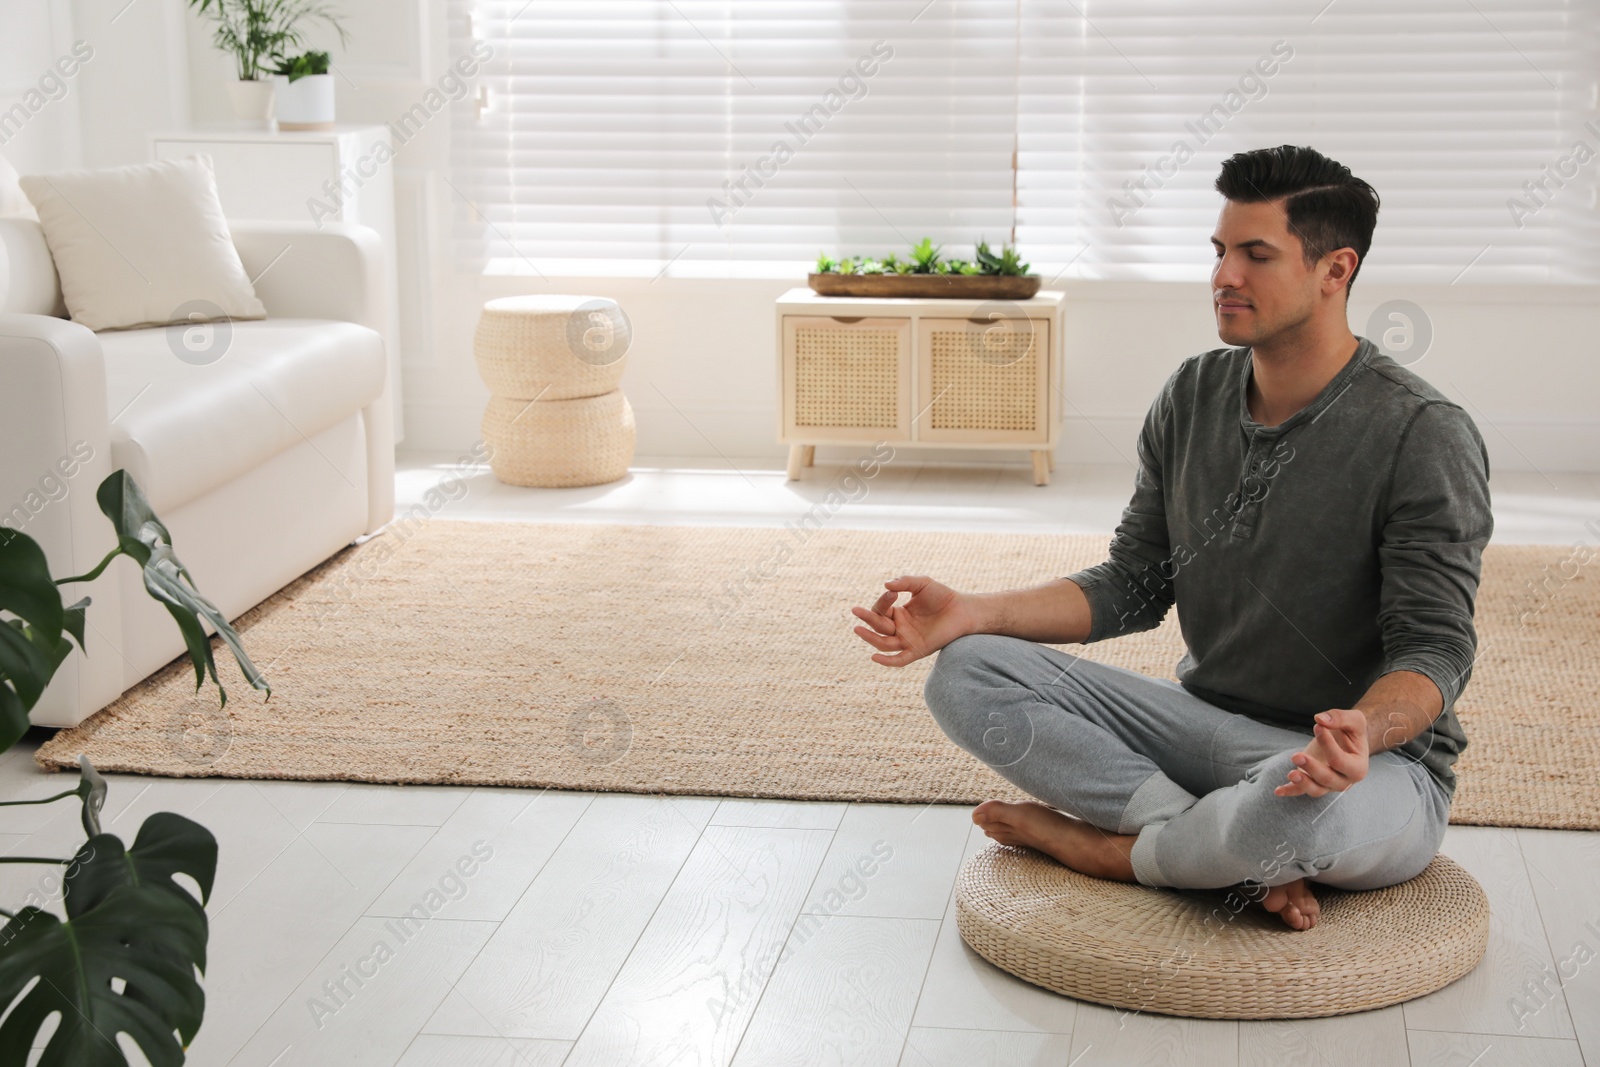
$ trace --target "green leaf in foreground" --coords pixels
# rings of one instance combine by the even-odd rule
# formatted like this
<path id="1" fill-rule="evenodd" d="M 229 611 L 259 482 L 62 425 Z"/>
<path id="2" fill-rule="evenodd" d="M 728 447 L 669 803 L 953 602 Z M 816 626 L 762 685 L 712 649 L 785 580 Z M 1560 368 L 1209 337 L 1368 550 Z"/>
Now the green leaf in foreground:
<path id="1" fill-rule="evenodd" d="M 0 751 L 7 750 L 25 734 L 30 725 L 29 710 L 15 691 L 5 680 L 0 679 Z"/>
<path id="2" fill-rule="evenodd" d="M 24 1062 L 38 1029 L 52 1012 L 60 1012 L 60 1021 L 45 1049 L 39 1067 L 122 1067 L 125 1061 L 115 1039 L 118 1031 L 131 1035 L 154 1067 L 177 1067 L 201 1023 L 205 998 L 194 972 L 205 969 L 208 926 L 203 906 L 214 882 L 218 847 L 213 836 L 202 826 L 174 813 L 160 812 L 147 818 L 130 850 L 113 834 L 95 834 L 81 848 L 66 871 L 65 922 L 35 907 L 26 907 L 0 931 L 0 1008 L 16 1003 L 0 1030 L 0 1062 Z M 193 878 L 202 893 L 199 901 L 174 879 L 177 873 Z"/>
<path id="3" fill-rule="evenodd" d="M 207 932 L 204 919 L 170 893 L 154 886 L 126 885 L 115 889 L 98 907 L 64 922 L 36 907 L 25 907 L 0 932 L 0 1004 L 14 1005 L 0 1028 L 0 1061 L 24 1064 L 37 1031 L 53 1012 L 60 1020 L 42 1053 L 37 1067 L 125 1067 L 126 1062 L 115 1035 L 127 1032 L 154 1067 L 180 1067 L 185 1049 L 199 1028 L 205 999 L 194 970 L 203 967 Z"/>
<path id="4" fill-rule="evenodd" d="M 9 749 L 29 729 L 29 712 L 41 697 L 52 676 L 70 652 L 74 638 L 81 647 L 86 599 L 66 609 L 40 546 L 28 535 L 0 527 L 0 612 L 9 613 L 0 620 L 0 750 Z"/>
<path id="5" fill-rule="evenodd" d="M 59 640 L 65 621 L 62 600 L 49 571 L 43 550 L 30 536 L 0 527 L 0 611 L 9 611 L 41 634 L 46 641 L 53 643 Z"/>
<path id="6" fill-rule="evenodd" d="M 119 469 L 101 483 L 96 495 L 100 507 L 115 527 L 121 549 L 142 566 L 145 586 L 150 595 L 165 606 L 178 625 L 196 673 L 196 690 L 203 686 L 207 671 L 217 684 L 224 707 L 227 695 L 218 678 L 210 644 L 201 620 L 208 622 L 230 649 L 250 686 L 270 694 L 270 687 L 246 653 L 236 631 L 219 610 L 199 593 L 190 575 L 174 553 L 169 531 L 153 512 L 139 487 L 125 471 Z"/>
<path id="7" fill-rule="evenodd" d="M 86 755 L 79 754 L 80 776 L 78 792 L 82 799 L 82 823 L 87 837 L 92 838 L 101 833 L 99 817 L 108 792 L 108 785 L 105 780 L 94 767 Z"/>
<path id="8" fill-rule="evenodd" d="M 66 876 L 65 903 L 69 916 L 80 915 L 101 905 L 119 887 L 134 885 L 165 890 L 204 917 L 203 906 L 213 885 L 218 853 L 215 837 L 203 826 L 175 813 L 160 812 L 150 815 L 141 826 L 132 848 L 124 851 L 121 841 L 114 834 L 95 834 L 84 845 Z M 199 902 L 173 878 L 180 873 L 193 879 L 202 893 Z"/>

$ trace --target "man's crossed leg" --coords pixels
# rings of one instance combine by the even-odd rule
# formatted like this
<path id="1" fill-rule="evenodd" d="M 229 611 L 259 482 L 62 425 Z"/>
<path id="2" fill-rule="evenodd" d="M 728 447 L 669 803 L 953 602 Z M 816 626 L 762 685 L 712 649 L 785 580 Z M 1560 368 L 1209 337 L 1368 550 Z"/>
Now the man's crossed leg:
<path id="1" fill-rule="evenodd" d="M 985 802 L 973 818 L 996 840 L 1036 847 L 1082 872 L 1160 887 L 1215 888 L 1249 884 L 1273 888 L 1261 902 L 1297 928 L 1309 928 L 1317 918 L 1309 881 L 1345 889 L 1371 889 L 1403 882 L 1421 872 L 1438 850 L 1448 819 L 1449 801 L 1426 768 L 1395 750 L 1371 755 L 1367 776 L 1346 790 L 1315 795 L 1278 795 L 1312 733 L 1268 725 L 1210 704 L 1171 682 L 1100 663 L 1026 640 L 991 634 L 969 634 L 943 647 L 924 687 L 931 713 L 953 741 L 1049 807 Z"/>

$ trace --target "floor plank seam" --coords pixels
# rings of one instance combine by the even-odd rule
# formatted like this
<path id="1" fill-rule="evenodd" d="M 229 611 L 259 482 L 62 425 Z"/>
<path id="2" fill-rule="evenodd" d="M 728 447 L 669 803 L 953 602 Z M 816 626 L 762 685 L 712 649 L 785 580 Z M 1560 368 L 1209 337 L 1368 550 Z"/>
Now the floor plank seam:
<path id="1" fill-rule="evenodd" d="M 699 828 L 695 840 L 686 851 L 673 876 L 651 909 L 650 915 L 642 925 L 627 953 L 623 954 L 618 966 L 604 990 L 596 1000 L 595 1004 L 562 1060 L 563 1067 L 572 1056 L 615 983 L 617 976 L 622 973 L 663 903 L 668 897 L 709 826 L 709 821 Z M 666 794 L 657 794 L 669 806 L 672 802 Z M 680 818 L 683 814 L 673 809 Z"/>

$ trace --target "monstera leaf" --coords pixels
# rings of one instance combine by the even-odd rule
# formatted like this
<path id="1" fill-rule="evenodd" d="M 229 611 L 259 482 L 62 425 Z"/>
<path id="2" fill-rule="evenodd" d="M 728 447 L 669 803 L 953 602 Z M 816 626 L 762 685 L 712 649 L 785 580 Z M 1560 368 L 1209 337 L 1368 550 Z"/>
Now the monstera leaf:
<path id="1" fill-rule="evenodd" d="M 82 821 L 86 836 L 93 837 L 101 833 L 99 819 L 108 791 L 108 786 L 105 780 L 94 767 L 86 755 L 80 754 L 79 759 L 81 777 L 77 793 L 82 799 Z"/>
<path id="2" fill-rule="evenodd" d="M 36 1033 L 53 1012 L 60 1019 L 39 1060 L 40 1067 L 122 1067 L 126 1061 L 115 1037 L 122 1032 L 133 1038 L 153 1067 L 176 1067 L 184 1062 L 184 1051 L 200 1027 L 205 997 L 194 972 L 205 969 L 208 926 L 203 906 L 213 884 L 217 857 L 216 839 L 203 827 L 174 813 L 157 813 L 145 821 L 131 850 L 113 834 L 94 834 L 77 853 L 66 872 L 65 921 L 35 907 L 25 907 L 0 932 L 0 1010 L 12 1006 L 0 1030 L 0 1060 L 24 1063 Z M 191 877 L 202 891 L 198 901 L 172 877 L 180 873 Z"/>
<path id="3" fill-rule="evenodd" d="M 11 617 L 0 619 L 0 750 L 10 748 L 29 727 L 28 714 L 71 649 L 70 635 L 82 648 L 86 598 L 69 608 L 63 606 L 61 595 L 50 575 L 43 551 L 30 537 L 15 531 L 0 528 L 0 610 L 9 612 Z"/>
<path id="4" fill-rule="evenodd" d="M 8 611 L 29 624 L 51 643 L 59 640 L 64 624 L 62 601 L 49 572 L 44 552 L 33 539 L 20 532 L 0 527 L 0 610 Z"/>
<path id="5" fill-rule="evenodd" d="M 65 904 L 69 917 L 92 911 L 122 886 L 147 886 L 162 889 L 193 908 L 204 922 L 203 902 L 208 898 L 213 884 L 218 852 L 214 836 L 204 827 L 176 813 L 158 812 L 147 818 L 139 830 L 132 848 L 124 851 L 122 843 L 113 833 L 94 833 L 79 851 L 65 877 Z M 193 879 L 202 893 L 199 902 L 172 877 L 182 873 Z"/>
<path id="6" fill-rule="evenodd" d="M 107 783 L 81 756 L 79 786 L 50 798 L 0 801 L 0 807 L 50 803 L 78 795 L 87 842 L 70 861 L 7 855 L 6 863 L 65 864 L 65 920 L 34 905 L 21 908 L 0 931 L 0 1063 L 25 1063 L 41 1026 L 54 1015 L 58 1023 L 38 1061 L 41 1067 L 120 1067 L 126 1062 L 117 1035 L 128 1035 L 154 1067 L 178 1067 L 203 1018 L 204 996 L 195 973 L 205 971 L 208 927 L 204 906 L 212 887 L 217 859 L 216 839 L 203 827 L 171 812 L 150 816 L 128 850 L 117 836 L 101 832 L 99 817 Z M 0 752 L 12 746 L 29 727 L 29 713 L 74 645 L 83 650 L 88 597 L 66 607 L 58 586 L 95 580 L 119 554 L 138 561 L 147 591 L 165 606 L 179 626 L 201 687 L 208 671 L 226 702 L 202 619 L 228 644 L 251 686 L 270 692 L 227 620 L 199 591 L 172 548 L 170 535 L 128 473 L 119 469 L 100 483 L 96 499 L 116 530 L 118 544 L 90 573 L 53 580 L 41 547 L 25 534 L 0 527 Z M 191 878 L 201 894 L 197 900 L 175 876 Z"/>
<path id="7" fill-rule="evenodd" d="M 130 556 L 142 566 L 146 591 L 165 606 L 180 628 L 196 673 L 197 690 L 203 684 L 208 671 L 218 686 L 223 707 L 227 698 L 217 674 L 211 646 L 201 622 L 202 617 L 228 645 L 251 687 L 270 693 L 270 687 L 246 653 L 237 633 L 222 613 L 199 593 L 189 573 L 173 552 L 170 533 L 152 510 L 136 482 L 123 470 L 116 471 L 100 484 L 96 496 L 100 509 L 110 519 L 118 535 L 120 553 Z"/>
<path id="8" fill-rule="evenodd" d="M 151 510 L 140 488 L 124 470 L 115 471 L 103 481 L 96 492 L 98 503 L 115 528 L 119 543 L 90 573 L 52 580 L 43 551 L 30 536 L 0 526 L 0 614 L 0 700 L 0 752 L 14 744 L 29 727 L 29 713 L 75 643 L 86 651 L 84 636 L 88 597 L 66 607 L 57 586 L 96 579 L 118 555 L 128 555 L 140 564 L 147 592 L 163 604 L 177 622 L 196 672 L 197 686 L 203 685 L 207 672 L 217 684 L 223 706 L 227 696 L 217 677 L 211 646 L 201 620 L 207 621 L 230 648 L 249 684 L 270 694 L 270 687 L 245 652 L 237 634 L 223 614 L 198 592 L 189 573 L 174 553 L 169 532 Z"/>

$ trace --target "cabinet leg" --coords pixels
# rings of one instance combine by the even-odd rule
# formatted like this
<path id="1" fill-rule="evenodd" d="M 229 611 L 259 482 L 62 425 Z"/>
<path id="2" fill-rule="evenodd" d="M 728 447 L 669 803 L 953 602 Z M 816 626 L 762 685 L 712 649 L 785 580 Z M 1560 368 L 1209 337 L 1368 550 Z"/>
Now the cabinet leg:
<path id="1" fill-rule="evenodd" d="M 1047 485 L 1049 481 L 1049 464 L 1047 451 L 1036 450 L 1031 452 L 1034 481 L 1037 486 Z"/>
<path id="2" fill-rule="evenodd" d="M 813 445 L 802 446 L 803 452 L 803 466 L 810 467 L 814 466 L 815 446 Z"/>
<path id="3" fill-rule="evenodd" d="M 792 481 L 799 480 L 804 459 L 804 454 L 807 446 L 797 445 L 791 445 L 787 463 L 787 480 Z"/>
<path id="4" fill-rule="evenodd" d="M 1046 451 L 1047 462 L 1048 470 L 1052 472 L 1055 470 L 1056 462 L 1053 449 Z"/>

